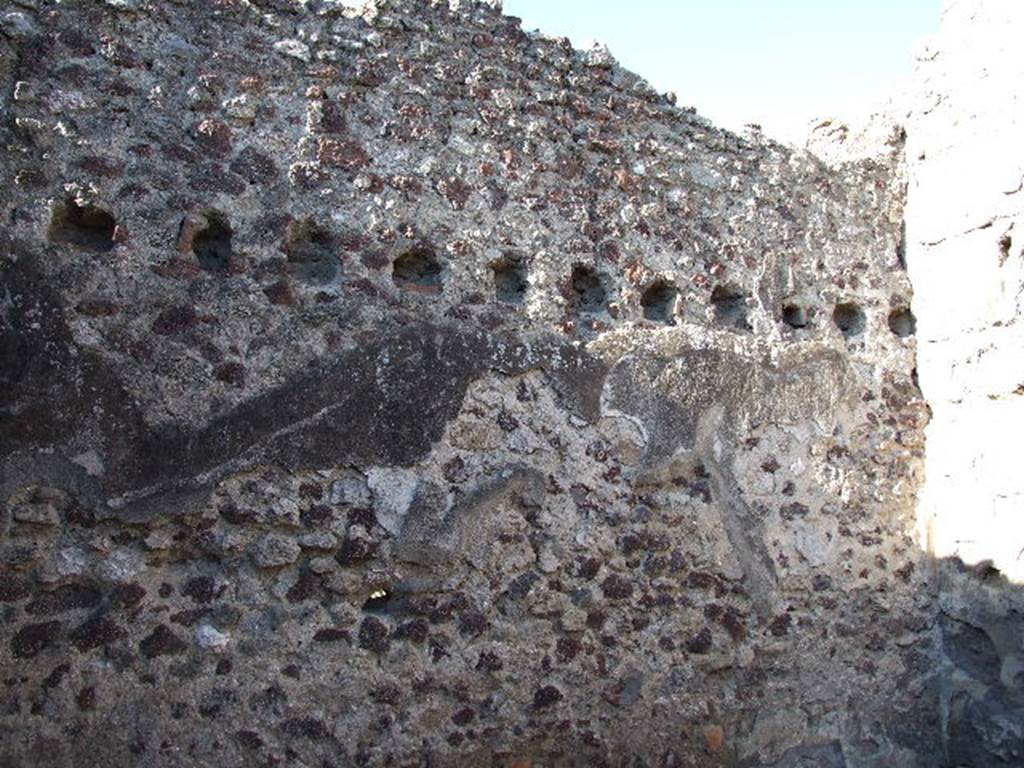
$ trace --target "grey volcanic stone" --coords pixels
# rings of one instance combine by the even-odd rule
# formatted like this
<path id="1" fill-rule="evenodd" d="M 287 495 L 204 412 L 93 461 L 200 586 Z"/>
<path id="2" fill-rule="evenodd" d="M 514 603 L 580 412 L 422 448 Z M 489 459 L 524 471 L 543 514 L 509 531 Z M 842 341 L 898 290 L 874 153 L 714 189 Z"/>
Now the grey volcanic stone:
<path id="1" fill-rule="evenodd" d="M 280 535 L 268 534 L 254 546 L 253 558 L 256 565 L 262 568 L 274 568 L 294 563 L 299 557 L 301 553 L 301 547 L 295 539 Z"/>

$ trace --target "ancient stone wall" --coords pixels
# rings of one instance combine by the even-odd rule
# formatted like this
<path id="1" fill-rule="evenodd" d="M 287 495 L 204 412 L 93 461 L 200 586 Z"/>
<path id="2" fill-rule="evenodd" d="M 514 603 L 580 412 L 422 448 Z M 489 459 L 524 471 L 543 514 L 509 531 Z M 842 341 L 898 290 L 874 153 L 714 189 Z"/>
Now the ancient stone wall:
<path id="1" fill-rule="evenodd" d="M 0 763 L 20 766 L 391 765 L 937 766 L 944 760 L 933 574 L 914 534 L 927 410 L 914 377 L 916 339 L 902 234 L 905 177 L 901 131 L 893 130 L 872 158 L 832 164 L 761 138 L 720 132 L 619 67 L 606 51 L 528 35 L 489 4 L 384 1 L 357 11 L 339 3 L 19 0 L 0 11 L 3 187 L 0 191 L 0 501 Z"/>

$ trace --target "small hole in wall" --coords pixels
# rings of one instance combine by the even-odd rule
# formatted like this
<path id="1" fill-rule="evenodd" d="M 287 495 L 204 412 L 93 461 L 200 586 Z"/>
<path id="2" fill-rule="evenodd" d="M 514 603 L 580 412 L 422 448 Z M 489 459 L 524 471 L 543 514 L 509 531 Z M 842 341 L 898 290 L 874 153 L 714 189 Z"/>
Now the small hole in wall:
<path id="1" fill-rule="evenodd" d="M 408 251 L 399 256 L 393 263 L 392 277 L 395 285 L 404 290 L 412 292 L 428 294 L 437 294 L 441 292 L 442 283 L 441 278 L 442 268 L 432 250 L 421 246 Z"/>
<path id="2" fill-rule="evenodd" d="M 644 318 L 648 320 L 664 324 L 671 325 L 675 323 L 674 311 L 679 292 L 674 285 L 662 280 L 658 280 L 645 291 L 641 299 Z"/>
<path id="3" fill-rule="evenodd" d="M 193 237 L 192 248 L 202 270 L 215 273 L 226 273 L 229 269 L 232 252 L 232 230 L 227 218 L 222 213 L 215 211 L 209 211 L 204 214 L 206 225 L 197 231 Z"/>
<path id="4" fill-rule="evenodd" d="M 52 211 L 49 232 L 49 237 L 52 242 L 64 244 L 72 244 L 96 252 L 109 252 L 114 246 L 114 232 L 116 224 L 113 216 L 108 212 L 92 205 L 78 205 L 72 198 L 55 205 Z"/>
<path id="5" fill-rule="evenodd" d="M 339 271 L 338 259 L 335 253 L 335 239 L 332 233 L 309 219 L 300 219 L 290 225 L 284 248 L 290 265 L 297 279 L 303 282 L 321 285 L 334 281 Z"/>
<path id="6" fill-rule="evenodd" d="M 1012 247 L 1012 236 L 1007 232 L 1000 239 L 998 244 L 999 250 L 999 265 L 1002 266 L 1009 257 Z"/>
<path id="7" fill-rule="evenodd" d="M 865 314 L 859 305 L 851 302 L 845 302 L 836 305 L 833 315 L 833 319 L 836 326 L 847 339 L 862 334 L 866 325 Z"/>
<path id="8" fill-rule="evenodd" d="M 900 308 L 892 311 L 889 316 L 888 321 L 889 327 L 893 334 L 901 338 L 909 337 L 916 333 L 916 319 L 909 308 Z"/>
<path id="9" fill-rule="evenodd" d="M 363 611 L 367 613 L 376 614 L 387 613 L 392 594 L 386 589 L 382 588 L 373 591 L 363 605 Z"/>
<path id="10" fill-rule="evenodd" d="M 606 311 L 607 292 L 599 275 L 592 269 L 584 265 L 575 265 L 572 272 L 572 293 L 571 297 L 574 310 L 579 314 L 596 314 Z"/>
<path id="11" fill-rule="evenodd" d="M 753 330 L 748 319 L 747 294 L 735 287 L 719 285 L 713 289 L 710 300 L 715 321 L 719 324 L 726 327 L 744 331 Z"/>
<path id="12" fill-rule="evenodd" d="M 495 297 L 498 301 L 509 304 L 522 304 L 525 299 L 527 288 L 527 277 L 525 268 L 519 259 L 507 258 L 491 265 L 493 274 Z"/>
<path id="13" fill-rule="evenodd" d="M 794 302 L 787 302 L 783 305 L 782 314 L 783 320 L 786 325 L 795 329 L 802 329 L 808 326 L 808 313 L 805 307 L 798 303 Z"/>

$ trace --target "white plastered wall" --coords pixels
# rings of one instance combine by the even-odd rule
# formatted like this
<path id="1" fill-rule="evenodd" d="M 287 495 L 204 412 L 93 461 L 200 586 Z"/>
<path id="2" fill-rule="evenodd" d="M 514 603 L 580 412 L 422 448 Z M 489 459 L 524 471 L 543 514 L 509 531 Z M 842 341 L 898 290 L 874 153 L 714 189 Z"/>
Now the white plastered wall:
<path id="1" fill-rule="evenodd" d="M 915 290 L 914 311 L 917 317 L 919 381 L 933 413 L 927 433 L 926 481 L 920 495 L 919 517 L 922 540 L 939 557 L 957 556 L 971 564 L 988 560 L 1012 580 L 1024 584 L 1024 129 L 1024 3 L 1019 0 L 957 0 L 947 2 L 941 32 L 918 55 L 912 110 L 907 119 L 908 145 L 907 265 Z"/>

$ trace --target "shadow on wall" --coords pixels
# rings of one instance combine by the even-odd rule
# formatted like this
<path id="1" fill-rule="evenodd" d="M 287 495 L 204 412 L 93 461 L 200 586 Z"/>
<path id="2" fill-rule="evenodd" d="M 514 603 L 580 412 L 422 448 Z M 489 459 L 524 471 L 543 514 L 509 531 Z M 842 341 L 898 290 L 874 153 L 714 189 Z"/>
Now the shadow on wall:
<path id="1" fill-rule="evenodd" d="M 1009 581 L 987 562 L 969 567 L 954 557 L 936 561 L 935 575 L 937 617 L 935 625 L 940 665 L 937 674 L 939 711 L 945 723 L 943 737 L 946 766 L 985 767 L 1024 765 L 1024 586 Z"/>
<path id="2" fill-rule="evenodd" d="M 920 711 L 929 715 L 893 726 L 888 736 L 901 745 L 911 748 L 919 760 L 913 765 L 940 768 L 1016 768 L 1024 764 L 1024 585 L 1009 581 L 988 563 L 968 566 L 957 558 L 944 558 L 933 562 L 932 595 L 925 597 L 936 607 L 933 622 L 934 654 L 907 647 L 905 661 L 925 680 L 922 696 L 928 699 Z M 743 768 L 846 768 L 865 765 L 905 765 L 901 762 L 866 762 L 846 752 L 838 741 L 815 745 L 802 745 L 789 750 L 774 762 L 745 761 L 740 764 Z"/>

